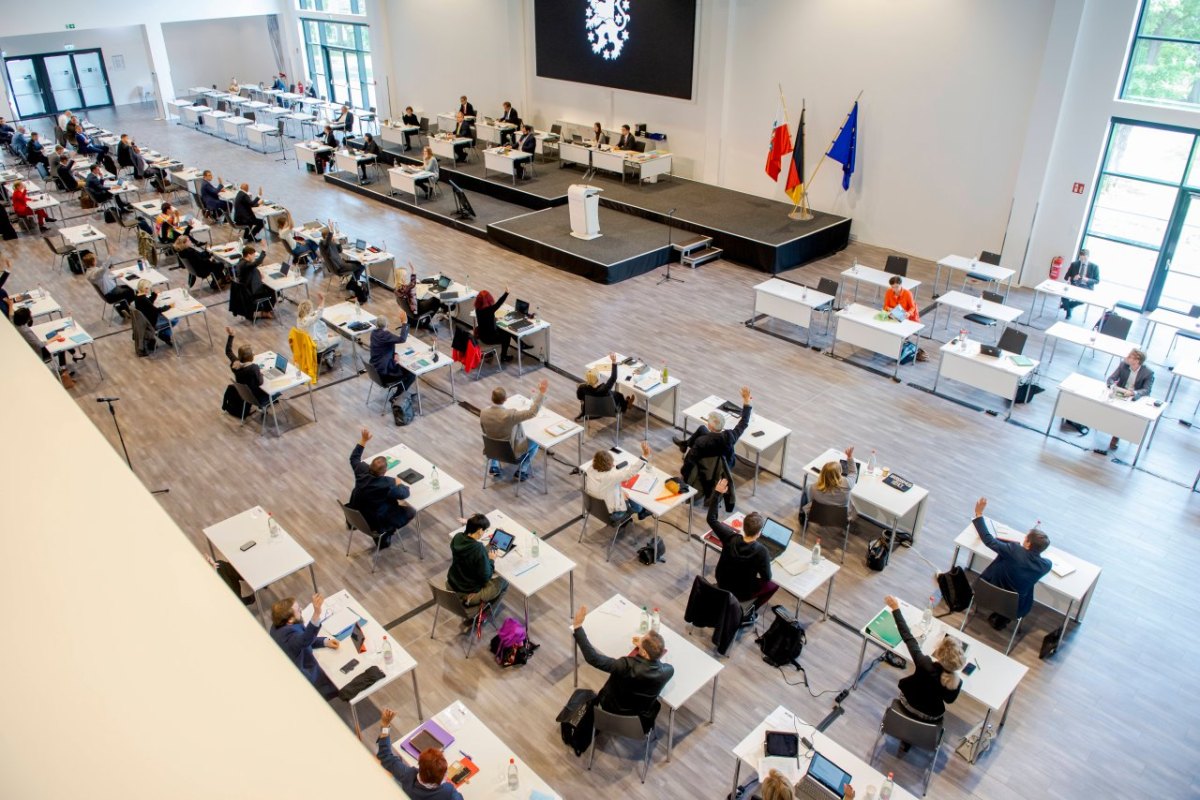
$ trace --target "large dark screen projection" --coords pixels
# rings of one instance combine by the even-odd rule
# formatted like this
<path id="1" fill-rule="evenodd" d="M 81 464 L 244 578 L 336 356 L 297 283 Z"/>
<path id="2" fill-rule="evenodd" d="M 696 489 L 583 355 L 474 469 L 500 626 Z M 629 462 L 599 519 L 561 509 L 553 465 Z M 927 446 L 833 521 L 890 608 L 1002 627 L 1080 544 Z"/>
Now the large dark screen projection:
<path id="1" fill-rule="evenodd" d="M 538 76 L 687 99 L 691 99 L 697 0 L 535 0 L 536 71 Z"/>

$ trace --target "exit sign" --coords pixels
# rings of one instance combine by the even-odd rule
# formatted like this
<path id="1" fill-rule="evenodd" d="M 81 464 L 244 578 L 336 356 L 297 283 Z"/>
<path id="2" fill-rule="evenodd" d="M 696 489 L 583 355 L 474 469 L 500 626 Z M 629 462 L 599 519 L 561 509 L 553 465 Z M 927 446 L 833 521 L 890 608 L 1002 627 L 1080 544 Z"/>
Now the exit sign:
<path id="1" fill-rule="evenodd" d="M 75 30 L 75 23 L 73 22 L 68 22 L 67 25 L 67 30 L 71 31 Z"/>

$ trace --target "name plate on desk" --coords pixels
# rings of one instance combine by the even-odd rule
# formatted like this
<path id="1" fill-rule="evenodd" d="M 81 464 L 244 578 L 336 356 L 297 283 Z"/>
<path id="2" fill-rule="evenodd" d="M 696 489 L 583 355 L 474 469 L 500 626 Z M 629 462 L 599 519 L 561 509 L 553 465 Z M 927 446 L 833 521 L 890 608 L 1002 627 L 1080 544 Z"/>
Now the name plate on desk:
<path id="1" fill-rule="evenodd" d="M 901 492 L 905 492 L 911 489 L 914 484 L 906 479 L 901 477 L 894 473 L 892 473 L 882 480 L 884 483 Z"/>

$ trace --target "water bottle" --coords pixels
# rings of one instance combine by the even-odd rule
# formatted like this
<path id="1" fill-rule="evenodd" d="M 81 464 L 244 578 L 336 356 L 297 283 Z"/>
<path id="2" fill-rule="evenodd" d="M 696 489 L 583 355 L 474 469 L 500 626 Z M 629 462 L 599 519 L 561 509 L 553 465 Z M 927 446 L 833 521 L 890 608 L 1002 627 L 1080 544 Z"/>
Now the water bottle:
<path id="1" fill-rule="evenodd" d="M 654 632 L 659 632 L 660 628 L 660 621 L 661 617 L 659 608 L 655 607 L 653 610 L 650 620 L 650 630 Z"/>
<path id="2" fill-rule="evenodd" d="M 802 299 L 807 299 L 807 289 L 808 289 L 807 285 L 803 285 L 802 288 Z"/>
<path id="3" fill-rule="evenodd" d="M 268 526 L 270 538 L 273 540 L 278 539 L 279 535 L 279 526 L 270 513 L 268 513 Z"/>
<path id="4" fill-rule="evenodd" d="M 661 373 L 661 381 L 664 385 L 668 382 L 669 377 L 669 373 L 667 363 L 664 361 Z"/>
<path id="5" fill-rule="evenodd" d="M 933 607 L 934 599 L 932 595 L 928 599 L 928 603 L 923 612 L 922 618 L 923 636 L 928 634 L 931 628 L 933 619 Z"/>
<path id="6" fill-rule="evenodd" d="M 890 800 L 893 790 L 894 782 L 893 777 L 893 773 L 889 772 L 886 779 L 881 786 L 879 792 L 879 800 Z"/>
<path id="7" fill-rule="evenodd" d="M 854 273 L 857 273 L 859 265 L 857 257 L 855 257 L 853 261 L 853 266 L 852 268 Z"/>
<path id="8" fill-rule="evenodd" d="M 540 555 L 540 540 L 535 530 L 530 532 L 532 536 L 531 549 L 531 557 L 536 558 Z"/>
<path id="9" fill-rule="evenodd" d="M 965 352 L 968 335 L 967 329 L 961 328 L 959 332 L 959 338 L 960 350 Z"/>
<path id="10" fill-rule="evenodd" d="M 811 564 L 815 566 L 819 565 L 821 560 L 821 551 L 820 540 L 818 536 L 815 542 L 812 551 Z"/>
<path id="11" fill-rule="evenodd" d="M 36 298 L 40 300 L 45 298 L 45 291 L 42 285 L 40 283 L 37 287 L 37 293 Z"/>
<path id="12" fill-rule="evenodd" d="M 872 449 L 866 468 L 868 476 L 872 476 L 876 473 L 877 467 L 877 458 L 876 451 Z"/>
<path id="13" fill-rule="evenodd" d="M 639 626 L 639 634 L 645 634 L 649 629 L 649 614 L 646 606 L 642 606 L 641 620 Z"/>
<path id="14" fill-rule="evenodd" d="M 438 471 L 436 467 L 433 467 L 431 474 L 431 488 L 435 491 L 440 489 L 440 480 Z"/>
<path id="15" fill-rule="evenodd" d="M 509 764 L 507 770 L 507 782 L 510 790 L 514 790 L 518 788 L 519 784 L 519 780 L 517 768 L 514 758 L 510 758 Z"/>
<path id="16" fill-rule="evenodd" d="M 145 263 L 143 259 L 138 259 L 137 264 L 137 268 L 139 272 L 144 271 L 145 269 Z"/>
<path id="17" fill-rule="evenodd" d="M 382 639 L 382 645 L 383 661 L 385 665 L 391 665 L 394 661 L 394 654 L 393 649 L 385 634 Z"/>

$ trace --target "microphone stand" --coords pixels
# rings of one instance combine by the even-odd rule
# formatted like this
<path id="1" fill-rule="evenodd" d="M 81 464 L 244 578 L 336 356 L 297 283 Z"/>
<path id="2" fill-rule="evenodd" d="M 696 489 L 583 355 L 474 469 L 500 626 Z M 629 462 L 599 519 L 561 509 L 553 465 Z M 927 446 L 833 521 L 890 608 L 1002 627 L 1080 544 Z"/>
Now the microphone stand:
<path id="1" fill-rule="evenodd" d="M 656 285 L 660 285 L 667 282 L 673 282 L 684 283 L 684 280 L 671 276 L 671 269 L 672 257 L 669 251 L 668 256 L 668 260 L 666 264 L 666 273 L 659 280 Z M 673 208 L 668 211 L 668 248 L 670 249 L 673 245 L 673 217 L 677 209 Z"/>
<path id="2" fill-rule="evenodd" d="M 109 410 L 113 420 L 127 465 L 131 472 L 134 472 L 126 444 L 123 438 L 114 404 L 120 398 L 97 398 L 97 402 L 102 402 L 107 404 Z M 162 488 L 164 489 L 150 490 L 150 494 L 164 494 L 170 492 L 169 488 Z"/>

